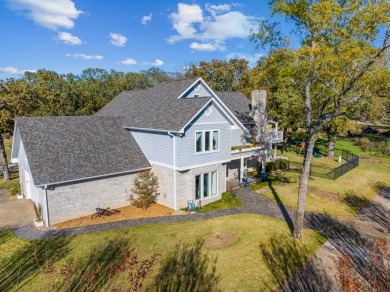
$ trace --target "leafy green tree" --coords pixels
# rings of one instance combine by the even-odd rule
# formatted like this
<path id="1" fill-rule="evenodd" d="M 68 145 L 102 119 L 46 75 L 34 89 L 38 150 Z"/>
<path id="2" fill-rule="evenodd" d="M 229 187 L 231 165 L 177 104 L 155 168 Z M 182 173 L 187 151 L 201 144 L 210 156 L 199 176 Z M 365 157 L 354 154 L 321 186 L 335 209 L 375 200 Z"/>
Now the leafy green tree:
<path id="1" fill-rule="evenodd" d="M 133 186 L 130 193 L 129 200 L 132 204 L 139 208 L 143 208 L 145 210 L 151 205 L 155 203 L 159 195 L 158 191 L 159 185 L 157 176 L 151 171 L 146 171 L 138 174 L 134 181 Z"/>
<path id="2" fill-rule="evenodd" d="M 202 77 L 213 90 L 222 91 L 239 91 L 243 93 L 247 96 L 249 96 L 252 89 L 251 80 L 251 70 L 248 65 L 248 61 L 244 59 L 230 59 L 229 62 L 215 59 L 210 62 L 200 61 L 199 65 L 193 64 L 188 68 L 185 74 L 186 77 Z"/>
<path id="3" fill-rule="evenodd" d="M 260 58 L 256 67 L 253 69 L 252 76 L 254 87 L 267 90 L 267 113 L 269 118 L 278 122 L 280 129 L 296 129 L 304 127 L 304 106 L 302 105 L 300 92 L 297 85 L 300 81 L 299 76 L 294 71 L 294 59 L 290 51 L 286 49 L 279 49 L 271 52 L 268 56 Z M 294 75 L 295 79 L 290 78 Z"/>
<path id="4" fill-rule="evenodd" d="M 342 0 L 333 1 L 321 0 L 271 0 L 270 5 L 273 13 L 276 13 L 295 24 L 296 28 L 291 34 L 295 37 L 301 39 L 301 47 L 289 50 L 294 61 L 291 66 L 291 80 L 296 80 L 304 110 L 304 121 L 307 134 L 305 154 L 299 186 L 297 210 L 294 225 L 294 234 L 295 238 L 301 238 L 303 225 L 305 203 L 309 176 L 314 147 L 319 133 L 334 119 L 339 116 L 344 116 L 348 118 L 360 118 L 363 109 L 361 105 L 365 101 L 373 100 L 378 94 L 378 90 L 388 96 L 389 88 L 378 89 L 377 82 L 382 79 L 380 75 L 388 65 L 388 50 L 390 46 L 390 2 L 385 0 L 352 0 L 348 1 Z M 260 40 L 260 44 L 272 42 L 279 37 L 267 38 L 274 30 L 274 26 L 260 26 L 260 32 L 254 37 Z"/>

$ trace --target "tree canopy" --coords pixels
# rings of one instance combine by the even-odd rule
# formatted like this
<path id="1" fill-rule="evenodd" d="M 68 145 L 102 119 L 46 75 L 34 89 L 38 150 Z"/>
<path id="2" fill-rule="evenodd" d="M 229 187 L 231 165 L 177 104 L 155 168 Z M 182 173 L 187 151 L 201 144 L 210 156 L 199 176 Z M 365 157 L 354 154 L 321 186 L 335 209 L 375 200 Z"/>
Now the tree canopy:
<path id="1" fill-rule="evenodd" d="M 292 36 L 301 40 L 301 46 L 296 49 L 285 49 L 292 60 L 289 64 L 287 83 L 295 87 L 304 111 L 304 123 L 307 134 L 305 157 L 299 189 L 297 213 L 294 225 L 294 235 L 299 238 L 302 234 L 303 217 L 309 171 L 315 143 L 319 134 L 335 117 L 344 116 L 350 119 L 362 118 L 369 113 L 366 109 L 373 105 L 380 97 L 389 97 L 389 86 L 383 78 L 383 73 L 388 71 L 388 51 L 390 44 L 390 2 L 383 0 L 352 0 L 348 1 L 342 0 L 335 1 L 317 0 L 271 0 L 270 5 L 273 13 L 278 14 L 295 25 L 295 30 L 291 32 Z M 277 44 L 276 40 L 283 39 L 276 30 L 275 25 L 266 23 L 260 26 L 260 31 L 252 37 L 258 41 L 258 45 L 271 44 L 272 49 Z"/>

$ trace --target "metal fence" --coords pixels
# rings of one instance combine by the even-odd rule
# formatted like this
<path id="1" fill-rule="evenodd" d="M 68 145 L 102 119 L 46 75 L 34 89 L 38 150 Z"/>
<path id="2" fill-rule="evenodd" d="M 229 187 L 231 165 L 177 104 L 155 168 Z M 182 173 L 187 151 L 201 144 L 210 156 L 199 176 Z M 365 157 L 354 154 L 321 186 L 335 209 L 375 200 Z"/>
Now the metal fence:
<path id="1" fill-rule="evenodd" d="M 310 173 L 311 176 L 335 180 L 336 179 L 353 169 L 357 167 L 359 164 L 360 157 L 352 153 L 342 149 L 342 158 L 347 161 L 338 167 L 333 169 L 332 168 L 328 168 L 316 166 L 311 166 Z M 302 163 L 294 162 L 290 161 L 286 164 L 288 170 L 298 172 L 300 173 L 302 170 Z"/>
<path id="2" fill-rule="evenodd" d="M 347 162 L 340 166 L 336 168 L 332 171 L 333 177 L 332 177 L 334 180 L 348 172 L 353 169 L 359 166 L 360 158 L 360 157 L 350 152 L 343 150 L 342 151 L 342 158 L 345 160 L 347 160 Z"/>

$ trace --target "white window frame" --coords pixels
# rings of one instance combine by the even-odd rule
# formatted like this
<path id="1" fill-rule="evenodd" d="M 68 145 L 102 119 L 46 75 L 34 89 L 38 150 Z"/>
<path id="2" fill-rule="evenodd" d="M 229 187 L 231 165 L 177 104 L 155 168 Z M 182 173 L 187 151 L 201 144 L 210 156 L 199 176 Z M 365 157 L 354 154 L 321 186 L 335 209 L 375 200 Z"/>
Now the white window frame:
<path id="1" fill-rule="evenodd" d="M 220 140 L 221 142 L 220 135 L 220 130 L 218 129 L 212 129 L 210 130 L 199 130 L 195 131 L 195 155 L 211 153 L 215 152 L 219 152 L 220 146 Z M 201 133 L 202 147 L 202 151 L 198 152 L 197 151 L 197 133 Z M 218 132 L 217 150 L 213 150 L 213 134 L 215 131 Z M 210 150 L 205 151 L 206 145 L 206 137 L 205 132 L 210 132 L 209 136 L 210 140 Z"/>
<path id="2" fill-rule="evenodd" d="M 195 201 L 203 200 L 212 198 L 217 196 L 218 194 L 219 188 L 218 184 L 219 180 L 219 174 L 217 170 L 214 171 L 202 173 L 195 175 L 194 179 L 195 183 L 195 190 L 194 197 Z M 209 178 L 209 182 L 207 187 L 208 189 L 208 194 L 210 194 L 206 197 L 204 197 L 204 175 L 207 174 L 208 174 Z M 199 176 L 200 176 L 200 197 L 198 200 L 196 197 L 196 191 L 197 193 L 196 184 L 196 177 Z M 216 173 L 216 193 L 214 194 L 212 194 L 212 174 L 215 173 Z"/>

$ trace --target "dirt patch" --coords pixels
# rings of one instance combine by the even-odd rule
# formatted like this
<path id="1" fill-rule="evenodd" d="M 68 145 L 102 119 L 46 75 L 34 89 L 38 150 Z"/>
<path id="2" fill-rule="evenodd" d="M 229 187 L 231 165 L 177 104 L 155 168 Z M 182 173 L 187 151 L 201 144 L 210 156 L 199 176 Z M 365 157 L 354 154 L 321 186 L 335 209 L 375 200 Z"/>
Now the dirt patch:
<path id="1" fill-rule="evenodd" d="M 365 157 L 361 156 L 360 159 L 366 161 L 366 162 L 375 163 L 382 163 L 382 159 L 380 158 Z"/>
<path id="2" fill-rule="evenodd" d="M 226 248 L 232 245 L 237 241 L 237 237 L 233 234 L 228 232 L 222 232 L 224 233 L 219 233 L 209 236 L 205 238 L 205 244 L 206 248 L 216 249 L 219 248 Z"/>
<path id="3" fill-rule="evenodd" d="M 330 199 L 339 199 L 337 194 L 336 194 L 329 192 L 318 189 L 317 188 L 309 187 L 308 189 L 308 193 L 309 192 L 316 195 L 320 196 L 321 198 Z"/>
<path id="4" fill-rule="evenodd" d="M 121 213 L 105 217 L 95 218 L 97 219 L 91 219 L 91 215 L 82 217 L 64 222 L 54 225 L 58 228 L 67 228 L 83 226 L 99 224 L 134 219 L 154 217 L 169 216 L 173 214 L 173 210 L 167 207 L 163 206 L 159 204 L 154 204 L 145 211 L 141 208 L 137 208 L 134 206 L 128 206 L 116 209 Z"/>

